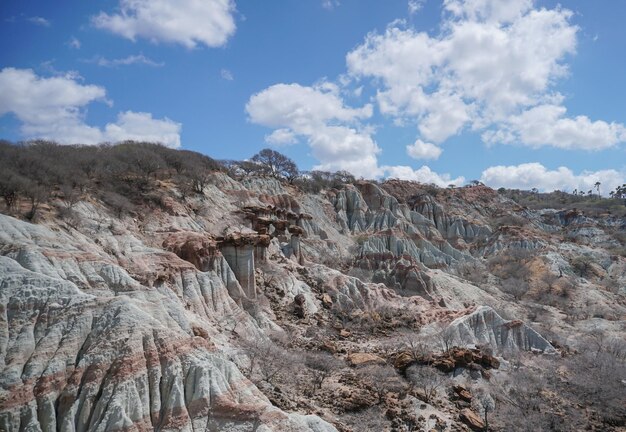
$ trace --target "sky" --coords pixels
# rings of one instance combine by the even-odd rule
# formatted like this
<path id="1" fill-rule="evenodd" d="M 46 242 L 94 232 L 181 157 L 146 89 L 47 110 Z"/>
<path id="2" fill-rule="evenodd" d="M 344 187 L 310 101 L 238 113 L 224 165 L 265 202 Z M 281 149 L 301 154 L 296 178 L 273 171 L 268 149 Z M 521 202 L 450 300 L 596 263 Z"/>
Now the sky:
<path id="1" fill-rule="evenodd" d="M 248 1 L 225 0 L 66 0 L 60 3 L 41 0 L 4 0 L 0 6 L 0 138 L 15 141 L 43 138 L 66 144 L 93 144 L 126 140 L 157 141 L 171 147 L 197 151 L 218 159 L 246 159 L 267 146 L 291 157 L 301 169 L 347 170 L 362 178 L 400 178 L 445 186 L 479 180 L 492 187 L 550 190 L 590 190 L 598 180 L 605 195 L 626 180 L 626 1 L 596 2 L 585 0 L 286 0 Z"/>

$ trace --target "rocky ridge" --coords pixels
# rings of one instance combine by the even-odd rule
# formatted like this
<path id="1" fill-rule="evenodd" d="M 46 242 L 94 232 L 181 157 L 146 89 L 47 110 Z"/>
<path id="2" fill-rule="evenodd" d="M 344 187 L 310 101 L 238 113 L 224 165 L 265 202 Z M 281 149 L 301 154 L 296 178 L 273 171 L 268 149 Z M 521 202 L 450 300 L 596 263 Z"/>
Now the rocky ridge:
<path id="1" fill-rule="evenodd" d="M 402 341 L 398 331 L 421 332 L 434 351 L 443 331 L 450 331 L 452 344 L 463 347 L 490 346 L 494 352 L 531 351 L 558 353 L 554 345 L 520 318 L 532 320 L 531 307 L 499 289 L 493 277 L 466 280 L 458 269 L 474 266 L 480 272 L 486 260 L 513 251 L 534 251 L 547 262 L 529 261 L 529 293 L 538 292 L 546 274 L 552 274 L 550 289 L 559 290 L 570 279 L 585 288 L 568 293 L 571 304 L 592 307 L 606 316 L 599 325 L 609 334 L 624 335 L 626 260 L 591 241 L 571 242 L 571 238 L 596 238 L 605 228 L 596 220 L 579 216 L 527 212 L 486 187 L 447 190 L 434 195 L 421 185 L 393 181 L 379 185 L 363 182 L 310 195 L 275 179 L 246 178 L 239 181 L 215 172 L 202 195 L 182 199 L 175 187 L 162 182 L 159 187 L 168 198 L 148 216 L 127 215 L 119 219 L 105 204 L 86 196 L 73 207 L 80 222 L 71 226 L 57 219 L 51 206 L 36 225 L 0 214 L 0 430 L 34 430 L 118 431 L 125 430 L 279 430 L 318 431 L 351 430 L 342 413 L 330 402 L 308 405 L 295 394 L 281 398 L 268 383 L 243 372 L 252 370 L 250 356 L 241 350 L 250 340 L 268 341 L 273 337 L 288 337 L 298 349 L 330 352 L 356 369 L 370 362 L 355 364 L 355 353 L 388 361 L 381 349 L 390 341 Z M 542 308 L 544 329 L 555 325 L 565 333 L 578 334 L 591 317 L 566 325 L 558 303 Z M 572 259 L 582 254 L 598 262 L 595 276 L 580 277 Z M 454 410 L 428 407 L 423 410 L 449 420 L 445 430 L 462 430 Z M 524 227 L 494 224 L 494 220 L 510 214 L 521 215 L 529 222 Z M 375 406 L 375 387 L 365 385 L 361 403 L 352 398 L 351 405 Z M 338 391 L 353 387 L 349 378 L 331 378 L 321 387 Z M 614 281 L 618 288 L 609 292 L 600 283 L 605 279 Z M 514 317 L 503 320 L 494 307 Z M 460 416 L 477 423 L 467 410 Z"/>

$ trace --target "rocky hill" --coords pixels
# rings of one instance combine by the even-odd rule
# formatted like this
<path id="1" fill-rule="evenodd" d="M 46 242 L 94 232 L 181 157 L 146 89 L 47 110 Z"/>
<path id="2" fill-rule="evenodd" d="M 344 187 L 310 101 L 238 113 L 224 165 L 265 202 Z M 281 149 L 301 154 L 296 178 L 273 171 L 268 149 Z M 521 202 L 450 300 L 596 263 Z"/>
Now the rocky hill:
<path id="1" fill-rule="evenodd" d="M 41 177 L 57 156 L 27 164 L 20 154 L 29 149 L 3 149 L 4 162 L 16 158 L 0 178 L 5 204 L 0 215 L 0 431 L 237 431 L 484 430 L 486 419 L 490 430 L 625 430 L 626 424 L 626 219 L 621 213 L 601 214 L 564 207 L 530 209 L 483 185 L 450 189 L 392 180 L 381 183 L 352 180 L 316 185 L 222 168 L 205 159 L 199 166 L 191 153 L 168 151 L 156 166 L 145 168 L 145 156 L 132 159 L 143 148 L 130 146 L 130 151 L 100 164 L 90 159 L 60 181 L 51 168 L 45 178 L 25 178 L 25 168 Z M 173 156 L 186 160 L 179 173 Z M 81 147 L 63 150 L 74 158 Z"/>

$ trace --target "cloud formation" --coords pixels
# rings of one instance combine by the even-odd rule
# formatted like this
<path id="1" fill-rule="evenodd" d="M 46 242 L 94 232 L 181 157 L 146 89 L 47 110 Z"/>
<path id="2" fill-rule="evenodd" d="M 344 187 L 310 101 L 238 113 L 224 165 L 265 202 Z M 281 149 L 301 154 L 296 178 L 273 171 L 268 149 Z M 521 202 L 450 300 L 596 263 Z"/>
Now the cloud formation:
<path id="1" fill-rule="evenodd" d="M 118 13 L 110 14 L 102 12 L 92 18 L 93 25 L 134 41 L 138 38 L 144 38 L 154 42 L 163 42 L 180 44 L 188 48 L 194 48 L 199 45 L 204 45 L 208 47 L 216 47 L 223 46 L 236 30 L 233 14 L 236 6 L 232 0 L 178 0 L 174 6 L 169 0 L 120 0 Z"/>
<path id="2" fill-rule="evenodd" d="M 139 64 L 145 65 L 153 67 L 161 67 L 166 64 L 162 62 L 157 62 L 149 58 L 142 54 L 137 54 L 135 55 L 130 55 L 124 58 L 110 59 L 98 56 L 86 61 L 86 62 L 95 64 L 99 66 L 106 67 L 110 67 L 115 68 L 115 67 L 132 65 Z"/>
<path id="3" fill-rule="evenodd" d="M 358 80 L 371 79 L 377 90 L 377 102 L 382 113 L 402 121 L 415 123 L 422 139 L 439 143 L 465 130 L 482 131 L 484 140 L 489 143 L 515 143 L 533 147 L 552 146 L 567 149 L 599 150 L 626 141 L 623 125 L 583 117 L 567 118 L 562 96 L 554 90 L 554 85 L 568 73 L 566 58 L 575 53 L 578 27 L 571 23 L 572 12 L 564 8 L 534 9 L 532 0 L 445 0 L 441 33 L 433 36 L 407 27 L 403 22 L 395 21 L 382 33 L 370 33 L 362 44 L 346 55 L 349 75 Z"/>
<path id="4" fill-rule="evenodd" d="M 409 0 L 408 3 L 408 11 L 409 15 L 413 15 L 420 11 L 423 7 L 426 0 Z"/>
<path id="5" fill-rule="evenodd" d="M 454 178 L 449 174 L 439 174 L 433 171 L 427 166 L 424 165 L 420 168 L 415 170 L 408 166 L 383 166 L 382 168 L 388 178 L 394 179 L 407 180 L 430 184 L 434 184 L 441 187 L 446 187 L 449 185 L 462 186 L 465 182 L 465 178 L 461 176 Z"/>
<path id="6" fill-rule="evenodd" d="M 424 142 L 418 138 L 413 145 L 408 145 L 406 148 L 407 154 L 411 157 L 415 159 L 438 159 L 442 152 L 442 149 L 432 143 Z"/>
<path id="7" fill-rule="evenodd" d="M 85 123 L 85 110 L 88 104 L 98 101 L 107 103 L 105 88 L 94 85 L 85 85 L 78 82 L 79 78 L 75 74 L 46 78 L 39 77 L 30 69 L 5 68 L 0 71 L 0 92 L 3 96 L 0 100 L 0 117 L 12 112 L 21 123 L 20 132 L 26 138 L 40 138 L 49 139 L 66 144 L 95 144 L 108 141 L 114 142 L 128 139 L 160 142 L 171 147 L 179 147 L 181 125 L 169 119 L 155 119 L 148 113 L 127 111 L 119 114 L 116 122 L 107 124 L 103 129 Z"/>
<path id="8" fill-rule="evenodd" d="M 356 175 L 370 178 L 381 175 L 376 156 L 380 150 L 372 138 L 370 131 L 360 126 L 360 120 L 372 117 L 372 106 L 368 104 L 360 108 L 347 107 L 339 94 L 339 90 L 336 85 L 324 82 L 314 86 L 302 86 L 298 84 L 277 84 L 251 96 L 245 108 L 251 122 L 272 128 L 277 129 L 265 138 L 269 144 L 286 144 L 294 142 L 298 136 L 304 137 L 311 148 L 312 154 L 320 163 L 313 168 L 324 170 L 347 170 Z"/>
<path id="9" fill-rule="evenodd" d="M 551 191 L 558 190 L 571 192 L 575 189 L 586 192 L 593 189 L 596 182 L 601 182 L 601 193 L 606 196 L 612 190 L 626 182 L 626 174 L 612 169 L 592 172 L 587 170 L 575 175 L 571 168 L 561 167 L 551 171 L 541 164 L 536 162 L 510 166 L 494 166 L 483 171 L 480 180 L 487 185 L 496 188 L 503 187 L 517 189 L 527 189 L 537 188 L 543 191 Z"/>
<path id="10" fill-rule="evenodd" d="M 51 22 L 49 20 L 39 16 L 32 16 L 34 17 L 29 17 L 28 16 L 27 21 L 34 24 L 45 27 L 49 27 L 51 26 Z"/>
<path id="11" fill-rule="evenodd" d="M 451 137 L 466 132 L 479 133 L 485 144 L 516 144 L 534 148 L 550 146 L 566 150 L 598 151 L 626 142 L 626 127 L 620 123 L 591 119 L 585 115 L 569 116 L 564 103 L 566 98 L 556 90 L 556 85 L 568 75 L 567 59 L 576 53 L 578 27 L 572 23 L 572 12 L 559 6 L 552 9 L 535 7 L 533 0 L 443 0 L 444 11 L 438 33 L 417 31 L 401 20 L 393 21 L 383 33 L 373 32 L 365 37 L 363 42 L 346 55 L 347 73 L 338 77 L 337 84 L 325 83 L 308 87 L 297 84 L 276 84 L 252 96 L 246 107 L 251 122 L 275 129 L 264 139 L 272 145 L 292 144 L 304 137 L 321 169 L 346 169 L 357 175 L 370 178 L 386 176 L 445 185 L 464 183 L 464 178 L 434 172 L 425 166 L 417 169 L 407 166 L 379 166 L 377 158 L 381 150 L 373 138 L 374 127 L 365 122 L 372 122 L 372 104 L 357 108 L 348 107 L 342 96 L 360 97 L 364 85 L 369 85 L 375 92 L 374 100 L 380 113 L 398 125 L 415 125 L 418 134 L 414 143 L 406 146 L 406 154 L 415 159 L 438 159 L 442 153 L 442 144 Z M 551 187 L 552 172 L 544 168 L 543 174 L 534 165 L 531 187 Z M 590 173 L 575 175 L 560 174 L 561 186 L 571 183 L 585 184 Z M 492 183 L 507 183 L 496 166 L 484 171 L 483 176 Z M 423 1 L 408 1 L 409 15 L 417 12 Z M 609 170 L 601 174 L 612 182 Z M 521 164 L 514 172 L 521 173 L 525 167 Z"/>

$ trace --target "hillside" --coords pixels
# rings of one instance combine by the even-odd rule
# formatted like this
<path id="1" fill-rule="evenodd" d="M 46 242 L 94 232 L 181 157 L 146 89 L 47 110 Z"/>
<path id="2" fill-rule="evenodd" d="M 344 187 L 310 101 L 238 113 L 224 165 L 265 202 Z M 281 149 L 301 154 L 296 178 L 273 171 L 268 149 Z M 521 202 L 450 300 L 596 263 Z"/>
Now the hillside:
<path id="1" fill-rule="evenodd" d="M 0 431 L 176 431 L 299 431 L 424 430 L 459 431 L 484 429 L 503 431 L 579 430 L 626 431 L 626 219 L 622 202 L 591 197 L 582 204 L 530 205 L 511 191 L 496 191 L 482 185 L 446 189 L 398 180 L 376 182 L 357 180 L 345 173 L 313 173 L 291 177 L 293 166 L 270 171 L 242 162 L 219 162 L 198 154 L 138 143 L 96 147 L 59 147 L 45 142 L 20 147 L 2 142 L 0 242 Z"/>

